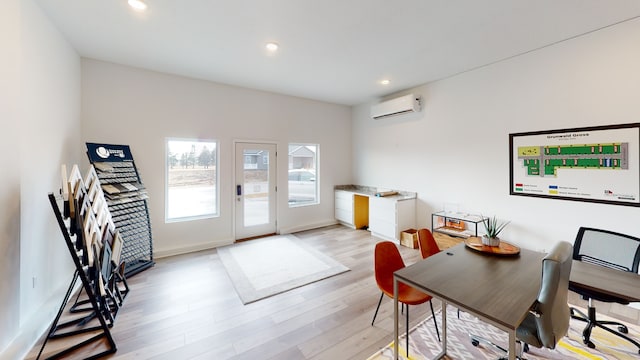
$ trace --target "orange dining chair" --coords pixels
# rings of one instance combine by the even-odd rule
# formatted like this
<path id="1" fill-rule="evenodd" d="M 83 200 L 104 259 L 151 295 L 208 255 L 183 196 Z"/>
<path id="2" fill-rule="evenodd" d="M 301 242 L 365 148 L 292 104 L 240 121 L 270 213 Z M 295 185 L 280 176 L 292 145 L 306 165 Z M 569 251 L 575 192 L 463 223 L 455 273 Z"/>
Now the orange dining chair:
<path id="1" fill-rule="evenodd" d="M 425 228 L 418 230 L 418 242 L 422 257 L 424 259 L 441 251 L 438 246 L 433 236 L 433 235 L 429 229 Z"/>
<path id="2" fill-rule="evenodd" d="M 394 298 L 393 285 L 393 273 L 405 267 L 405 264 L 395 243 L 388 241 L 384 241 L 376 244 L 375 248 L 374 263 L 374 269 L 376 282 L 382 293 L 379 300 L 372 322 L 373 326 L 384 295 Z M 406 305 L 406 323 L 407 335 L 406 339 L 407 349 L 407 357 L 409 352 L 409 305 L 418 305 L 428 301 L 430 306 L 437 335 L 439 342 L 440 339 L 439 333 L 431 299 L 431 296 L 420 291 L 403 283 L 398 283 L 398 301 Z"/>

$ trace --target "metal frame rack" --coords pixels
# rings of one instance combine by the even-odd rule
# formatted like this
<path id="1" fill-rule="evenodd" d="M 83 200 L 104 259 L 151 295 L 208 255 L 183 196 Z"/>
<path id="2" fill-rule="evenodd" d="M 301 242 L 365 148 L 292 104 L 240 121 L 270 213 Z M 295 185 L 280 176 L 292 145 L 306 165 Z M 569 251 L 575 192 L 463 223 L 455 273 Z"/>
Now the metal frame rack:
<path id="1" fill-rule="evenodd" d="M 107 205 L 113 217 L 114 224 L 121 234 L 124 241 L 122 256 L 126 265 L 125 272 L 126 276 L 131 276 L 154 265 L 153 256 L 153 245 L 151 227 L 147 202 L 148 197 L 133 159 L 129 146 L 125 145 L 102 144 L 96 143 L 86 143 L 89 162 L 94 165 L 105 195 Z"/>
<path id="2" fill-rule="evenodd" d="M 121 256 L 122 252 L 122 237 L 114 225 L 110 214 L 106 206 L 103 193 L 95 170 L 91 166 L 84 181 L 79 172 L 78 167 L 74 165 L 71 173 L 67 176 L 66 167 L 62 167 L 62 211 L 58 200 L 51 192 L 48 196 L 53 211 L 75 267 L 72 279 L 64 298 L 39 351 L 37 359 L 40 359 L 49 340 L 79 336 L 77 342 L 53 354 L 48 354 L 47 359 L 58 359 L 72 355 L 78 350 L 95 342 L 106 345 L 105 349 L 86 358 L 95 359 L 116 352 L 116 345 L 109 329 L 114 325 L 118 312 L 129 292 Z M 77 291 L 75 299 L 70 302 L 73 291 Z M 75 286 L 80 279 L 80 290 Z M 67 308 L 69 315 L 62 318 Z M 90 349 L 98 349 L 95 344 Z"/>

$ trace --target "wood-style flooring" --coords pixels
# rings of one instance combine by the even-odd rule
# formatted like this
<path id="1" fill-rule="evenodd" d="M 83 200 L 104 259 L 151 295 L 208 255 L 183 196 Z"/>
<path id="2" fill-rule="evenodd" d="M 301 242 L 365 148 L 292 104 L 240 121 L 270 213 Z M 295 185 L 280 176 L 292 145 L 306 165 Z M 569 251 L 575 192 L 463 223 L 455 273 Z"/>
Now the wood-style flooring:
<path id="1" fill-rule="evenodd" d="M 373 276 L 373 251 L 375 243 L 381 240 L 364 230 L 354 230 L 337 225 L 298 233 L 298 237 L 351 269 L 345 273 L 247 305 L 242 304 L 231 283 L 215 249 L 155 260 L 156 266 L 128 279 L 131 290 L 111 330 L 119 350 L 105 359 L 249 359 L 253 360 L 282 359 L 354 359 L 363 360 L 393 340 L 393 308 L 391 299 L 384 299 L 374 327 L 371 322 L 380 294 Z M 638 311 L 627 307 L 607 306 L 605 311 L 626 321 L 638 323 Z M 49 340 L 42 358 L 72 344 L 73 337 L 61 340 Z M 430 313 L 428 304 L 411 307 L 411 325 L 415 324 Z M 420 260 L 419 251 L 401 246 L 401 253 L 407 264 Z M 101 344 L 82 349 L 67 358 L 84 358 L 101 350 Z M 437 237 L 440 245 L 445 247 L 456 243 L 450 239 Z M 27 358 L 34 359 L 40 347 L 39 342 Z M 571 301 L 583 305 L 577 297 L 573 296 Z M 437 310 L 441 305 L 434 299 L 434 306 Z"/>

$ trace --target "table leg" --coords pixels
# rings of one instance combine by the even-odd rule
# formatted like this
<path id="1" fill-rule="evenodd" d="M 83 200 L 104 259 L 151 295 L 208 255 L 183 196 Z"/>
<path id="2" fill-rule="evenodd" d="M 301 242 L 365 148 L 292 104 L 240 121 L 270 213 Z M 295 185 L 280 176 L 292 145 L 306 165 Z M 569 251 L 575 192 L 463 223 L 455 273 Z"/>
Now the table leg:
<path id="1" fill-rule="evenodd" d="M 393 285 L 394 289 L 394 359 L 398 360 L 398 340 L 399 336 L 398 305 L 398 281 L 394 275 Z"/>
<path id="2" fill-rule="evenodd" d="M 508 359 L 511 360 L 515 360 L 516 358 L 516 332 L 515 330 L 512 330 L 508 331 L 509 336 L 508 355 Z"/>
<path id="3" fill-rule="evenodd" d="M 441 300 L 441 305 L 442 327 L 441 325 L 442 333 L 442 349 L 440 353 L 436 356 L 436 359 L 440 359 L 445 357 L 447 349 L 447 314 L 446 310 L 447 306 L 447 302 L 445 300 Z"/>

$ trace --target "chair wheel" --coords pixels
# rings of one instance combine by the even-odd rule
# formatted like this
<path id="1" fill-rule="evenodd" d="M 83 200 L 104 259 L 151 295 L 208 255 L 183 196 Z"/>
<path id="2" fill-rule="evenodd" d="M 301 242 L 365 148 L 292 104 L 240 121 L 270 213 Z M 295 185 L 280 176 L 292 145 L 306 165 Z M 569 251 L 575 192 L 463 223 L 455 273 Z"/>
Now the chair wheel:
<path id="1" fill-rule="evenodd" d="M 593 342 L 589 341 L 586 344 L 589 348 L 594 349 L 595 349 L 595 344 Z"/>
<path id="2" fill-rule="evenodd" d="M 626 326 L 622 325 L 620 326 L 618 326 L 619 333 L 620 332 L 624 334 L 628 334 L 628 328 Z"/>
<path id="3" fill-rule="evenodd" d="M 525 343 L 523 348 L 523 352 L 524 352 L 528 353 L 529 351 L 529 345 Z"/>
<path id="4" fill-rule="evenodd" d="M 477 347 L 479 345 L 479 341 L 475 339 L 473 339 L 472 338 L 471 343 L 474 347 Z"/>

